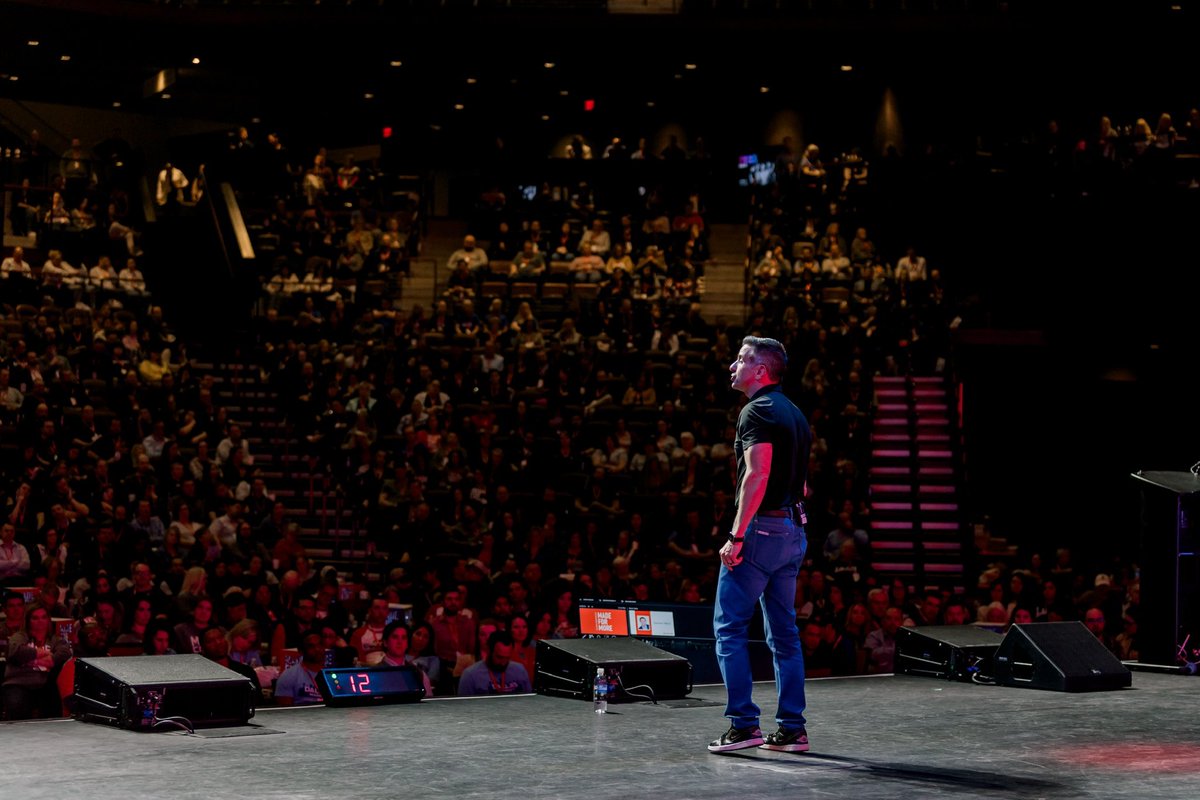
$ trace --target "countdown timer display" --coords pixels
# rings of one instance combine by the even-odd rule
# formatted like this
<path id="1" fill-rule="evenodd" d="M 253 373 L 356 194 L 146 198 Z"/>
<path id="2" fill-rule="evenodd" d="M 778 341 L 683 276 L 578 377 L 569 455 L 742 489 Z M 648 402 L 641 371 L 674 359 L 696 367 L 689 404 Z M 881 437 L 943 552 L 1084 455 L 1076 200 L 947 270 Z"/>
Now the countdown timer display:
<path id="1" fill-rule="evenodd" d="M 340 668 L 326 668 L 321 671 L 320 687 L 328 706 L 419 702 L 424 696 L 424 684 L 419 669 L 412 666 L 377 666 L 344 669 Z"/>

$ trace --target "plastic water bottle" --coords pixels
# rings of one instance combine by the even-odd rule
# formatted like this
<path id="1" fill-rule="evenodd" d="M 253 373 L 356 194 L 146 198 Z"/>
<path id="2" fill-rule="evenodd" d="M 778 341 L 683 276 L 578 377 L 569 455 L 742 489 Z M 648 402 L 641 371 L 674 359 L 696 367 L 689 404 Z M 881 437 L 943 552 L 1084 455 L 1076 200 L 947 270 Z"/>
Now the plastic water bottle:
<path id="1" fill-rule="evenodd" d="M 603 714 L 607 713 L 608 698 L 609 692 L 609 683 L 603 667 L 599 667 L 596 671 L 593 688 L 593 698 L 594 702 L 593 709 L 596 714 Z"/>

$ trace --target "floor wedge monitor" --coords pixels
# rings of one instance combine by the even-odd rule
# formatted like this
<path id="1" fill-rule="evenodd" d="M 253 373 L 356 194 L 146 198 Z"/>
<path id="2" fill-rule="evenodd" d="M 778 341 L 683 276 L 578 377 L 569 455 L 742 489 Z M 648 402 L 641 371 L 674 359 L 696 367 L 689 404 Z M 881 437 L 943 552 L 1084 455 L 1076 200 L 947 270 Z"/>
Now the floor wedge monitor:
<path id="1" fill-rule="evenodd" d="M 1080 621 L 1012 625 L 996 654 L 993 676 L 999 685 L 1069 692 L 1101 691 L 1129 687 L 1132 682 L 1131 673 Z"/>
<path id="2" fill-rule="evenodd" d="M 230 727 L 247 723 L 254 713 L 253 685 L 249 679 L 198 655 L 120 657 L 78 658 L 75 667 L 75 717 L 81 720 L 141 731 L 177 731 L 180 725 L 195 727 Z"/>
<path id="3" fill-rule="evenodd" d="M 537 693 L 586 699 L 591 698 L 597 669 L 604 669 L 614 689 L 611 700 L 681 699 L 690 693 L 692 686 L 692 667 L 687 659 L 640 641 L 623 638 L 594 638 L 590 639 L 537 640 L 534 688 Z"/>
<path id="4" fill-rule="evenodd" d="M 956 680 L 969 681 L 976 675 L 988 675 L 992 659 L 1003 638 L 1000 634 L 987 629 L 969 625 L 945 625 L 897 629 L 894 672 L 899 673 Z"/>

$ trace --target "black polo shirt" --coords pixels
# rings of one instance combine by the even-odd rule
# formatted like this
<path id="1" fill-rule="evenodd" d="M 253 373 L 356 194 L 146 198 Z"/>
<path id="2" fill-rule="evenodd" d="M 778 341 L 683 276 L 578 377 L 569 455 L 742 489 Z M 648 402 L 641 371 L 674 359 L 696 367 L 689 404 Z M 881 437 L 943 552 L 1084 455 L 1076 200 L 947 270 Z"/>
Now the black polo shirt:
<path id="1" fill-rule="evenodd" d="M 811 434 L 809 424 L 800 409 L 786 397 L 777 383 L 759 389 L 739 414 L 734 444 L 737 467 L 737 481 L 740 488 L 746 472 L 745 450 L 754 444 L 769 443 L 773 446 L 772 464 L 766 488 L 759 510 L 787 509 L 802 500 L 811 444 Z"/>

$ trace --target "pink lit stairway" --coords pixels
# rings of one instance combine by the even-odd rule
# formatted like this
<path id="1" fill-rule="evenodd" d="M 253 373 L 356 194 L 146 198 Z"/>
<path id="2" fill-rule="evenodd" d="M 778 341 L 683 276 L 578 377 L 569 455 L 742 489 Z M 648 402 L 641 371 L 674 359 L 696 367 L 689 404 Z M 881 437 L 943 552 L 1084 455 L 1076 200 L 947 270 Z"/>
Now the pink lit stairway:
<path id="1" fill-rule="evenodd" d="M 884 584 L 897 576 L 916 587 L 956 588 L 963 586 L 967 538 L 960 501 L 960 438 L 953 397 L 943 377 L 876 377 L 877 412 L 871 437 L 872 455 L 869 476 L 870 532 L 873 566 Z"/>

